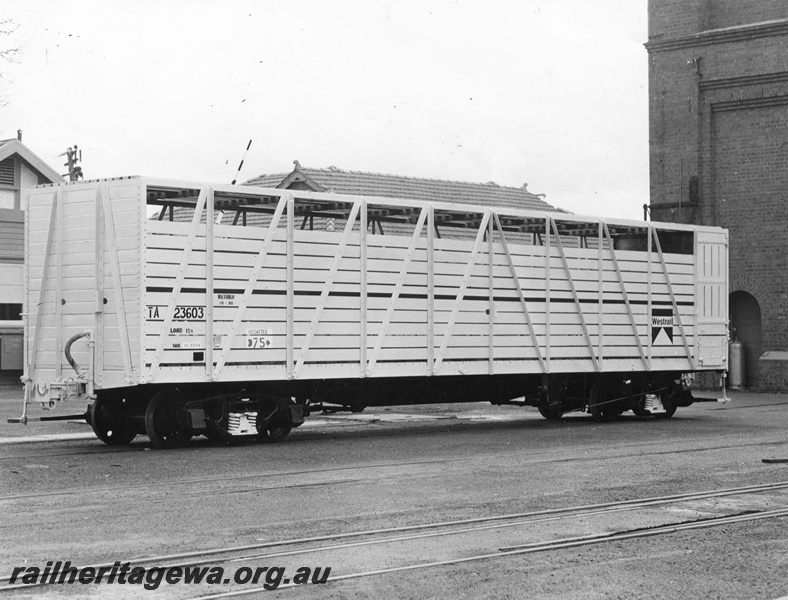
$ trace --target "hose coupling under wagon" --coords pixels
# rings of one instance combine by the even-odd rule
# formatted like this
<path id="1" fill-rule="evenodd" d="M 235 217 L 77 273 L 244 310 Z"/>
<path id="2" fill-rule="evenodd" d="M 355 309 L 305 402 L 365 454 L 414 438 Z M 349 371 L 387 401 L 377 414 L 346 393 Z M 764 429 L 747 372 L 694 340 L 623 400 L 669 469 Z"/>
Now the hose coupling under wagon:
<path id="1" fill-rule="evenodd" d="M 92 375 L 93 359 L 92 330 L 85 330 L 71 336 L 66 342 L 63 349 L 65 357 L 77 377 L 59 377 L 46 385 L 36 385 L 36 390 L 40 396 L 46 396 L 38 400 L 44 410 L 53 410 L 61 403 L 74 399 L 81 400 L 92 399 L 93 395 Z M 90 363 L 90 367 L 81 366 L 74 357 L 72 351 L 72 345 L 82 338 L 88 338 Z"/>

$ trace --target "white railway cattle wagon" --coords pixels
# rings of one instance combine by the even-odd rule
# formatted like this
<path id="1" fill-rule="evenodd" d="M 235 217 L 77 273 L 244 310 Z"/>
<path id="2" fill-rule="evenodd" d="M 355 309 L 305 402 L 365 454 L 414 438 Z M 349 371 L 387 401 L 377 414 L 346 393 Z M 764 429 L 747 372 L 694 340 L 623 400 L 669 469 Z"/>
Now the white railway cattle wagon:
<path id="1" fill-rule="evenodd" d="M 626 410 L 665 417 L 693 401 L 687 388 L 693 373 L 727 369 L 727 232 L 717 228 L 612 220 L 484 206 L 193 183 L 134 177 L 32 188 L 27 195 L 25 305 L 25 421 L 32 419 L 33 405 L 51 411 L 66 403 L 90 407 L 86 415 L 99 439 L 121 445 L 144 432 L 157 447 L 178 447 L 197 434 L 224 441 L 246 436 L 279 441 L 315 409 L 361 411 L 365 406 L 482 400 L 535 406 L 551 420 L 569 411 L 586 410 L 597 420 L 611 420 Z"/>

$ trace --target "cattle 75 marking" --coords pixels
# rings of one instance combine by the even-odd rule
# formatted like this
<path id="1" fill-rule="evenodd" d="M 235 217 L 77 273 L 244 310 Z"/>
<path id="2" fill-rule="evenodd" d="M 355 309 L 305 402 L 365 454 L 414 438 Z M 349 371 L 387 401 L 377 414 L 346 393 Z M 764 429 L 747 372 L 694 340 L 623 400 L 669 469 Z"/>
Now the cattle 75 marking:
<path id="1" fill-rule="evenodd" d="M 252 337 L 246 337 L 247 348 L 251 348 L 260 349 L 265 348 L 271 346 L 271 342 L 270 338 L 259 336 Z"/>

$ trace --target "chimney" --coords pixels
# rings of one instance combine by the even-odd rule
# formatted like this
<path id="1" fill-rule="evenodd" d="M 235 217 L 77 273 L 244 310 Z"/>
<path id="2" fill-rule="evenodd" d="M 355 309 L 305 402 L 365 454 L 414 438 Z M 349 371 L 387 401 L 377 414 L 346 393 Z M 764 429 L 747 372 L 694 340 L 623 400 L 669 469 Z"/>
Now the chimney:
<path id="1" fill-rule="evenodd" d="M 20 129 L 19 128 L 17 132 L 18 136 L 18 141 L 22 142 L 22 130 Z"/>

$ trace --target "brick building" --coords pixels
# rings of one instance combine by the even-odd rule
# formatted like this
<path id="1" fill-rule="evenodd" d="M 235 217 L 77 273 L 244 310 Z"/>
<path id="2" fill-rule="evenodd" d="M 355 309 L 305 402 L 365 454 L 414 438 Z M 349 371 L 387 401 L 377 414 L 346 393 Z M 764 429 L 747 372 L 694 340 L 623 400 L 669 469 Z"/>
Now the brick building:
<path id="1" fill-rule="evenodd" d="M 733 336 L 745 344 L 747 386 L 754 389 L 788 391 L 788 1 L 776 0 L 649 0 L 649 30 L 648 34 L 650 149 L 650 213 L 653 220 L 723 226 L 730 231 L 730 287 L 729 310 Z"/>

